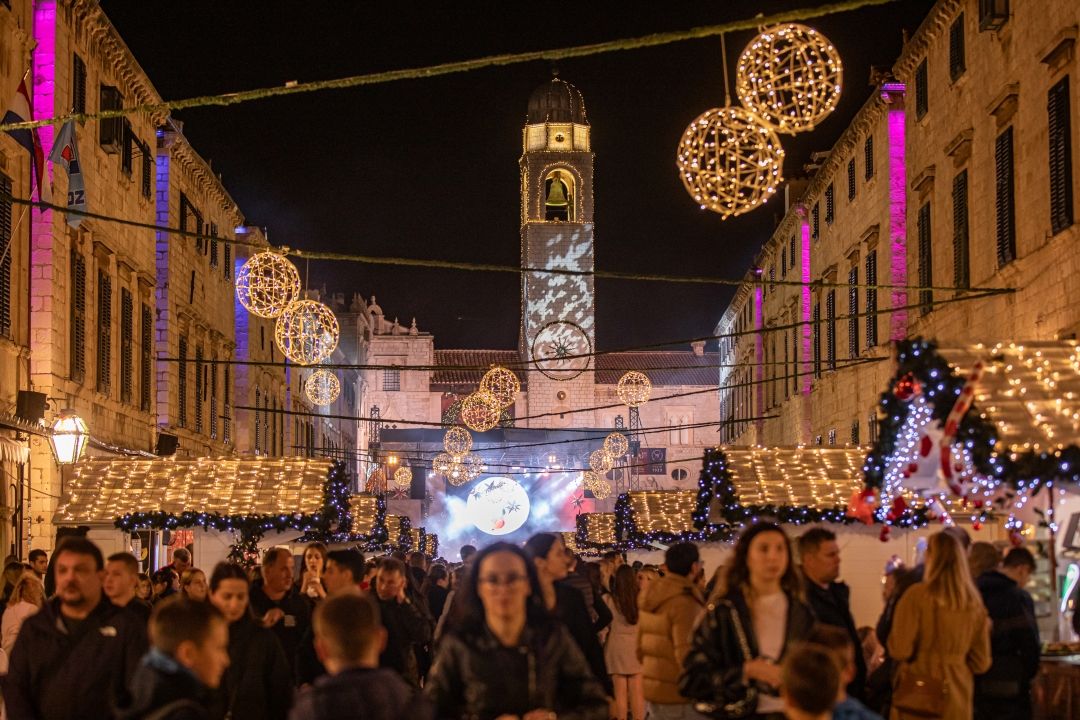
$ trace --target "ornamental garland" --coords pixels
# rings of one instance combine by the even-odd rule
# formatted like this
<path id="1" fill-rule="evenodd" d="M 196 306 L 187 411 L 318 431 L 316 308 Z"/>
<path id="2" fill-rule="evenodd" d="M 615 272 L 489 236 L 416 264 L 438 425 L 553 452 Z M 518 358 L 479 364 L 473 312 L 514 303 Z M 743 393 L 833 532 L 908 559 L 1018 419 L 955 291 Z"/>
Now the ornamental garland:
<path id="1" fill-rule="evenodd" d="M 667 545 L 679 542 L 726 542 L 734 536 L 733 530 L 728 526 L 711 526 L 708 530 L 689 531 L 680 533 L 658 532 L 649 533 L 638 529 L 628 494 L 624 492 L 618 496 L 614 509 L 616 517 L 616 537 L 623 543 L 629 543 L 628 547 L 646 547 L 658 543 Z"/>
<path id="2" fill-rule="evenodd" d="M 617 540 L 613 543 L 599 543 L 588 540 L 588 513 L 581 513 L 576 516 L 576 528 L 574 538 L 576 544 L 582 551 L 581 555 L 596 556 L 611 551 L 623 552 L 646 546 L 632 541 Z"/>

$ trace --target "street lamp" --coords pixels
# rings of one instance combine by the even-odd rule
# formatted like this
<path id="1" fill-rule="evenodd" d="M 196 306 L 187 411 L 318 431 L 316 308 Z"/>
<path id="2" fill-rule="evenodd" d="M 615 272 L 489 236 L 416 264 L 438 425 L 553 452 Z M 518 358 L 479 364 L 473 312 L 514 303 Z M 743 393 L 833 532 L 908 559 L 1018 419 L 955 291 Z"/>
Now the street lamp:
<path id="1" fill-rule="evenodd" d="M 52 427 L 52 431 L 49 439 L 57 463 L 62 466 L 76 463 L 80 460 L 87 445 L 90 435 L 86 424 L 72 409 L 65 409 L 60 412 Z"/>

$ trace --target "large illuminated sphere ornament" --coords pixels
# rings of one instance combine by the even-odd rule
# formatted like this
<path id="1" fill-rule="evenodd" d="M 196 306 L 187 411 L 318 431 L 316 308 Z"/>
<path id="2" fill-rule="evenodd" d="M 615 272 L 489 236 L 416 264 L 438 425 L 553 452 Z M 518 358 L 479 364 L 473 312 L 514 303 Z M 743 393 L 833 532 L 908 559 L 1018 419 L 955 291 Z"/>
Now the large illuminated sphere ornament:
<path id="1" fill-rule="evenodd" d="M 304 388 L 304 394 L 312 403 L 318 406 L 326 406 L 331 404 L 339 397 L 341 388 L 340 382 L 334 373 L 327 369 L 321 368 L 314 371 L 308 378 Z"/>
<path id="2" fill-rule="evenodd" d="M 835 109 L 840 98 L 842 86 L 842 63 L 838 52 L 825 36 L 805 25 L 790 23 L 766 28 L 750 42 L 739 57 L 736 72 L 736 93 L 744 106 L 780 132 L 792 134 L 812 129 Z"/>
<path id="3" fill-rule="evenodd" d="M 454 457 L 463 456 L 471 451 L 473 443 L 472 435 L 464 428 L 456 425 L 446 432 L 444 436 L 444 449 L 447 454 Z"/>
<path id="4" fill-rule="evenodd" d="M 498 476 L 485 479 L 472 488 L 467 499 L 466 510 L 469 518 L 478 529 L 487 534 L 499 536 L 511 533 L 521 528 L 528 519 L 530 511 L 530 501 L 527 493 L 521 485 L 509 477 Z"/>
<path id="5" fill-rule="evenodd" d="M 650 399 L 652 388 L 651 382 L 645 374 L 637 371 L 628 371 L 619 380 L 617 384 L 617 394 L 621 401 L 629 407 L 639 407 Z"/>
<path id="6" fill-rule="evenodd" d="M 627 438 L 624 434 L 617 432 L 612 432 L 604 439 L 604 450 L 613 458 L 618 458 L 626 455 L 629 450 L 629 442 Z"/>
<path id="7" fill-rule="evenodd" d="M 486 471 L 486 465 L 482 457 L 478 455 L 470 453 L 464 460 L 466 471 L 466 478 L 471 481 L 477 478 Z"/>
<path id="8" fill-rule="evenodd" d="M 459 486 L 470 480 L 466 466 L 461 459 L 453 459 L 447 468 L 445 475 L 448 482 L 453 485 Z"/>
<path id="9" fill-rule="evenodd" d="M 602 474 L 610 471 L 614 465 L 614 459 L 602 448 L 591 453 L 589 457 L 589 463 L 591 470 L 598 474 Z"/>
<path id="10" fill-rule="evenodd" d="M 412 478 L 412 472 L 410 468 L 406 466 L 401 466 L 394 472 L 393 477 L 394 484 L 401 488 L 407 488 L 411 486 Z"/>
<path id="11" fill-rule="evenodd" d="M 678 147 L 677 164 L 683 183 L 690 195 L 701 207 L 719 213 L 724 219 L 746 213 L 766 202 L 776 191 L 781 182 L 784 152 L 776 133 L 757 116 L 737 106 L 709 109 L 693 121 L 687 128 Z"/>
<path id="12" fill-rule="evenodd" d="M 587 471 L 582 474 L 581 480 L 583 488 L 593 493 L 594 497 L 598 499 L 603 499 L 607 497 L 611 494 L 612 488 L 609 482 L 598 473 L 591 471 Z"/>
<path id="13" fill-rule="evenodd" d="M 254 255 L 246 261 L 237 273 L 235 284 L 236 298 L 251 313 L 264 318 L 274 318 L 280 315 L 290 303 L 298 299 L 301 289 L 300 277 L 297 268 L 281 254 L 273 251 L 266 251 Z"/>
<path id="14" fill-rule="evenodd" d="M 477 432 L 485 432 L 493 428 L 498 424 L 501 414 L 502 408 L 497 398 L 491 393 L 485 390 L 478 390 L 465 398 L 461 404 L 461 421 L 470 429 Z"/>
<path id="15" fill-rule="evenodd" d="M 310 365 L 322 362 L 329 358 L 338 345 L 339 335 L 339 326 L 332 310 L 321 302 L 310 300 L 300 300 L 290 304 L 277 319 L 275 326 L 275 340 L 281 352 L 290 360 L 301 365 Z"/>
<path id="16" fill-rule="evenodd" d="M 501 410 L 514 405 L 517 395 L 521 388 L 520 381 L 514 373 L 505 367 L 495 366 L 485 374 L 481 380 L 479 388 L 491 393 L 499 401 Z"/>
<path id="17" fill-rule="evenodd" d="M 452 464 L 455 460 L 454 457 L 449 454 L 444 452 L 436 455 L 432 461 L 432 468 L 433 472 L 439 475 L 447 475 Z"/>

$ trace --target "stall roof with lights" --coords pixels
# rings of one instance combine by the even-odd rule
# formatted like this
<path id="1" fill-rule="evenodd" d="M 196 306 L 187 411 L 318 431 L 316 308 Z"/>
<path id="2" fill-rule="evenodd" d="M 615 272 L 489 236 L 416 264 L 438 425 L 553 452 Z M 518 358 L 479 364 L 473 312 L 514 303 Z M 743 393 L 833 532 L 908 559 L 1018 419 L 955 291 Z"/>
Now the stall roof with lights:
<path id="1" fill-rule="evenodd" d="M 111 524 L 119 517 L 135 513 L 158 512 L 175 515 L 193 511 L 231 516 L 315 514 L 324 508 L 326 483 L 333 464 L 330 460 L 289 457 L 283 458 L 137 459 L 86 460 L 76 465 L 53 519 L 56 525 Z"/>

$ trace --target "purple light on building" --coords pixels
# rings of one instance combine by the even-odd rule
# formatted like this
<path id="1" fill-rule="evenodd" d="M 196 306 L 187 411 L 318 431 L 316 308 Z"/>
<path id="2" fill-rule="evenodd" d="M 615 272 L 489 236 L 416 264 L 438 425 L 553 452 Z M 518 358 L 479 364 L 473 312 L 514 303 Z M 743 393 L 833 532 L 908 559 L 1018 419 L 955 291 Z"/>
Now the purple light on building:
<path id="1" fill-rule="evenodd" d="M 904 100 L 905 86 L 900 83 L 886 83 L 882 89 L 882 96 L 889 105 L 887 112 L 888 136 L 889 216 L 889 282 L 895 286 L 903 286 L 907 284 L 906 212 L 905 121 Z M 901 310 L 890 313 L 889 336 L 891 340 L 901 340 L 907 335 L 907 311 Z M 890 296 L 892 307 L 904 307 L 907 303 L 907 292 L 902 289 L 891 289 Z"/>
<path id="2" fill-rule="evenodd" d="M 49 372 L 52 349 L 48 344 L 40 346 L 35 339 L 49 337 L 53 329 L 53 319 L 51 309 L 34 310 L 37 299 L 51 297 L 55 291 L 55 282 L 58 263 L 54 256 L 53 211 L 45 209 L 31 213 L 31 259 L 32 271 L 30 275 L 31 303 L 31 374 L 45 374 Z M 55 115 L 56 23 L 56 0 L 40 0 L 33 3 L 33 35 L 35 43 L 31 58 L 32 70 L 33 119 L 46 119 Z M 51 126 L 43 126 L 37 130 L 46 158 L 52 147 L 56 129 Z M 52 178 L 52 165 L 48 161 L 42 183 L 50 183 Z"/>
<path id="3" fill-rule="evenodd" d="M 809 395 L 812 389 L 813 376 L 811 367 L 813 354 L 812 306 L 811 273 L 811 256 L 810 252 L 811 242 L 810 227 L 806 219 L 805 209 L 800 208 L 799 214 L 800 220 L 801 254 L 801 279 L 803 284 L 801 289 L 802 351 L 803 358 L 802 369 L 802 391 L 803 395 Z"/>

